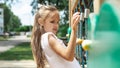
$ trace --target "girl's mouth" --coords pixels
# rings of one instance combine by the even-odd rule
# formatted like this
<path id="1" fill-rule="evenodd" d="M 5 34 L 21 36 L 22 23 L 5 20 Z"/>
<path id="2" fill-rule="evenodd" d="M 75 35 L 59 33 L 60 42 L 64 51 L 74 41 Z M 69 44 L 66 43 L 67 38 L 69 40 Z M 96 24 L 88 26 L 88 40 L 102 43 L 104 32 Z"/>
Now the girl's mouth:
<path id="1" fill-rule="evenodd" d="M 57 32 L 57 29 L 55 28 L 52 29 L 56 32 Z"/>

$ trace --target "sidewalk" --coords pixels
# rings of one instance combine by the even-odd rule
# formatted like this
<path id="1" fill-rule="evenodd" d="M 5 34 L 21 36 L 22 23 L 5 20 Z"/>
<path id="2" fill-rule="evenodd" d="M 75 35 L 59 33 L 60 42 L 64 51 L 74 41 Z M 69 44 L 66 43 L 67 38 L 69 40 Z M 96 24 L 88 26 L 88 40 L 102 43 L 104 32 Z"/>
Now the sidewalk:
<path id="1" fill-rule="evenodd" d="M 0 68 L 37 68 L 36 65 L 36 63 L 32 60 L 26 60 L 14 61 L 16 60 L 12 61 L 7 61 L 1 60 L 0 63 Z M 50 65 L 46 64 L 45 68 L 49 68 L 49 66 Z"/>
<path id="2" fill-rule="evenodd" d="M 30 42 L 30 38 L 28 38 L 25 36 L 15 36 L 5 41 L 0 41 L 0 53 L 3 52 L 4 52 L 10 49 L 11 48 L 12 48 L 17 44 L 24 42 Z"/>
<path id="3" fill-rule="evenodd" d="M 32 60 L 26 60 L 14 61 L 16 60 L 12 61 L 5 61 L 7 60 L 3 61 L 5 60 L 0 60 L 0 68 L 36 68 L 36 65 L 34 61 Z"/>

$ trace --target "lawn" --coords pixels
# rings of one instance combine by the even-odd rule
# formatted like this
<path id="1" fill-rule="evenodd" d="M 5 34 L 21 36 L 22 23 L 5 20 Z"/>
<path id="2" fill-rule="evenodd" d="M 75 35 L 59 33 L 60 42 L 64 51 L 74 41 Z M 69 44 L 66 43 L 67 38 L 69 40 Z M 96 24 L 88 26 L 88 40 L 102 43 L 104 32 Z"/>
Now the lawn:
<path id="1" fill-rule="evenodd" d="M 3 41 L 8 39 L 2 36 L 0 36 L 0 41 Z"/>
<path id="2" fill-rule="evenodd" d="M 25 42 L 25 43 L 18 44 L 16 47 L 12 48 L 9 50 L 5 52 L 1 53 L 0 54 L 0 60 L 33 60 L 32 53 L 31 49 L 30 44 L 29 42 Z"/>

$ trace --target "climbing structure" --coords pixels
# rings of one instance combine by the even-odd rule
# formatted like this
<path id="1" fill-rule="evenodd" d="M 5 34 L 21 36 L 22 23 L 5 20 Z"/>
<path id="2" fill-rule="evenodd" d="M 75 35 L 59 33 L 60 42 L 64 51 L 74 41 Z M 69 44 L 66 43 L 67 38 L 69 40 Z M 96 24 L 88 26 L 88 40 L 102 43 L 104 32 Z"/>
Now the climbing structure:
<path id="1" fill-rule="evenodd" d="M 93 34 L 94 36 L 94 40 L 92 44 L 92 48 L 89 51 L 88 66 L 88 68 L 120 68 L 120 40 L 119 42 L 120 38 L 120 3 L 119 5 L 120 1 L 120 0 L 105 0 L 105 1 L 102 5 L 100 9 L 100 11 L 98 19 L 96 23 L 95 33 Z"/>
<path id="2" fill-rule="evenodd" d="M 77 37 L 83 39 L 88 39 L 88 19 L 90 12 L 93 12 L 93 0 L 69 0 L 69 13 L 70 17 L 69 15 L 69 20 L 71 23 L 71 18 L 73 14 L 74 13 L 78 11 L 80 12 L 80 24 L 78 26 Z M 85 68 L 85 66 L 87 63 L 87 58 L 88 54 L 87 56 L 88 52 L 84 50 L 83 50 L 82 46 L 77 46 L 76 49 L 76 57 L 82 67 L 83 68 Z M 68 33 L 70 33 L 70 26 L 69 28 Z M 68 24 L 70 25 L 70 23 Z"/>

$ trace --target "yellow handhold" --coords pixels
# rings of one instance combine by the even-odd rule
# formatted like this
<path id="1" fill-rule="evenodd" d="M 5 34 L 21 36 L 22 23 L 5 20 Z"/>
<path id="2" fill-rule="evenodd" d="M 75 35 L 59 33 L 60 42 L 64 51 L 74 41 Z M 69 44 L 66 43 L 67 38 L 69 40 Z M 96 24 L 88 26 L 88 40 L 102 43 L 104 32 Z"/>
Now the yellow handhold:
<path id="1" fill-rule="evenodd" d="M 90 47 L 92 43 L 92 41 L 90 40 L 84 40 L 82 43 L 82 47 L 85 51 L 90 49 Z"/>
<path id="2" fill-rule="evenodd" d="M 77 44 L 81 44 L 83 41 L 83 39 L 81 39 L 77 38 L 76 43 Z"/>

